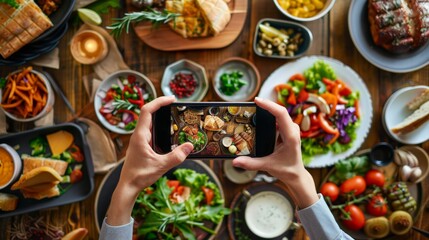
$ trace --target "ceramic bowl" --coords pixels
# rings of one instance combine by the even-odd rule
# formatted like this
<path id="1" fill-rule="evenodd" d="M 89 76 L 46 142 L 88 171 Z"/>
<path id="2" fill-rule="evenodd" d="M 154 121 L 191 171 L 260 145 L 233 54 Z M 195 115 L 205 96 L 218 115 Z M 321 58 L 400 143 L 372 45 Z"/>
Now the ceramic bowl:
<path id="1" fill-rule="evenodd" d="M 255 65 L 251 62 L 245 59 L 241 58 L 233 57 L 225 60 L 218 68 L 212 80 L 214 89 L 216 93 L 222 100 L 230 102 L 241 102 L 253 100 L 259 90 L 261 84 L 261 80 L 259 72 Z M 221 78 L 223 74 L 229 74 L 235 71 L 239 71 L 243 74 L 242 81 L 247 83 L 243 86 L 236 92 L 230 96 L 223 93 L 221 89 Z"/>
<path id="2" fill-rule="evenodd" d="M 180 99 L 177 95 L 177 101 L 194 101 L 199 102 L 204 98 L 208 91 L 209 85 L 206 72 L 204 67 L 192 61 L 186 59 L 182 59 L 169 65 L 165 70 L 161 83 L 161 89 L 164 95 L 167 96 L 175 95 L 175 93 L 171 90 L 170 86 L 170 82 L 175 78 L 176 74 L 182 73 L 187 74 L 192 74 L 192 77 L 197 81 L 197 85 L 194 91 L 190 96 L 186 97 L 181 97 Z"/>
<path id="3" fill-rule="evenodd" d="M 45 106 L 43 108 L 36 116 L 27 118 L 22 118 L 17 116 L 12 113 L 9 112 L 4 109 L 3 110 L 7 117 L 8 117 L 15 121 L 20 122 L 30 122 L 35 121 L 45 116 L 51 111 L 52 111 L 55 100 L 55 94 L 52 89 L 50 82 L 44 74 L 40 72 L 35 70 L 31 70 L 30 72 L 36 75 L 41 79 L 45 86 L 47 91 L 47 98 Z M 22 71 L 23 70 L 18 70 L 13 72 L 8 76 L 15 74 Z M 2 95 L 3 95 L 2 91 L 0 91 L 0 99 L 2 99 Z"/>
<path id="4" fill-rule="evenodd" d="M 16 180 L 20 175 L 22 167 L 22 163 L 21 159 L 16 151 L 10 146 L 6 144 L 0 144 L 0 148 L 4 149 L 11 158 L 13 163 L 13 171 L 12 175 L 9 180 L 2 185 L 0 185 L 0 190 L 6 187 Z"/>
<path id="5" fill-rule="evenodd" d="M 94 102 L 94 106 L 97 117 L 104 127 L 113 132 L 121 134 L 130 134 L 135 130 L 127 130 L 119 127 L 115 125 L 110 124 L 100 112 L 102 105 L 103 95 L 110 89 L 113 84 L 117 84 L 119 77 L 123 77 L 126 78 L 130 75 L 136 77 L 136 81 L 145 85 L 145 94 L 149 94 L 153 99 L 157 97 L 156 91 L 154 86 L 150 80 L 146 76 L 139 72 L 131 70 L 122 70 L 114 73 L 110 75 L 105 79 L 101 83 L 96 92 Z"/>
<path id="6" fill-rule="evenodd" d="M 412 111 L 407 108 L 407 104 L 424 91 L 429 88 L 428 86 L 419 85 L 419 86 L 406 87 L 398 90 L 392 94 L 386 102 L 383 109 L 382 114 L 382 122 L 385 130 L 388 134 L 391 137 L 395 140 L 404 144 L 411 144 L 409 145 L 419 144 L 429 140 L 429 135 L 427 134 L 429 131 L 429 121 L 424 123 L 416 129 L 410 132 L 402 134 L 396 134 L 391 131 L 391 127 L 392 128 L 404 120 L 407 116 L 411 115 L 413 111 Z"/>
<path id="7" fill-rule="evenodd" d="M 305 26 L 301 24 L 289 21 L 275 19 L 269 18 L 265 18 L 260 20 L 256 26 L 253 44 L 253 48 L 256 55 L 263 57 L 285 59 L 294 59 L 299 57 L 305 54 L 311 46 L 313 40 L 313 36 L 311 31 Z M 286 34 L 290 37 L 285 45 L 297 45 L 297 49 L 293 50 L 293 55 L 290 55 L 286 50 L 286 55 L 282 56 L 278 50 L 278 46 L 273 48 L 273 53 L 269 56 L 264 50 L 265 48 L 261 47 L 261 41 L 263 38 L 262 36 L 261 25 L 266 25 L 266 24 L 279 30 L 286 31 L 288 30 L 292 32 L 291 34 Z M 293 37 L 299 37 L 300 36 L 298 44 L 293 43 L 296 41 Z M 270 42 L 265 40 L 264 40 L 265 43 Z"/>
<path id="8" fill-rule="evenodd" d="M 298 17 L 293 15 L 287 10 L 283 8 L 279 2 L 279 1 L 283 1 L 281 0 L 273 0 L 275 4 L 279 11 L 287 17 L 294 20 L 298 21 L 307 22 L 313 21 L 321 18 L 324 16 L 331 10 L 335 3 L 335 0 L 326 0 L 322 9 L 315 15 L 311 17 Z M 322 2 L 324 1 L 320 0 L 318 0 Z"/>

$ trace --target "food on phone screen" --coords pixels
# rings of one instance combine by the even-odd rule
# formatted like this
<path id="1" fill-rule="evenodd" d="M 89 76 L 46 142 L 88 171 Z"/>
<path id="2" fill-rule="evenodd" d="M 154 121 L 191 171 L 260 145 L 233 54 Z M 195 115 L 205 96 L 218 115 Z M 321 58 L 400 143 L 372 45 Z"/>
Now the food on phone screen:
<path id="1" fill-rule="evenodd" d="M 216 156 L 249 155 L 255 153 L 255 135 L 256 131 L 255 126 L 252 120 L 256 112 L 256 107 L 238 106 L 226 106 L 216 107 L 216 115 L 214 115 L 213 107 L 197 107 L 187 106 L 186 110 L 182 111 L 175 107 L 171 107 L 172 118 L 171 127 L 172 131 L 171 144 L 172 148 L 177 146 L 186 142 L 190 142 L 194 145 L 194 149 L 191 154 Z"/>
<path id="2" fill-rule="evenodd" d="M 122 129 L 129 131 L 133 130 L 135 128 L 140 112 L 140 110 L 144 104 L 153 100 L 153 96 L 150 92 L 148 86 L 144 83 L 137 81 L 135 75 L 130 74 L 127 77 L 119 76 L 115 84 L 112 84 L 110 88 L 104 93 L 100 92 L 99 94 L 102 99 L 101 107 L 97 110 L 100 112 L 107 122 Z"/>
<path id="3" fill-rule="evenodd" d="M 286 83 L 275 86 L 274 90 L 277 95 L 277 103 L 286 107 L 294 122 L 300 126 L 301 134 L 301 147 L 303 155 L 303 159 L 306 164 L 310 163 L 314 155 L 323 154 L 330 152 L 337 153 L 341 153 L 347 151 L 352 145 L 356 137 L 356 131 L 360 123 L 359 92 L 353 90 L 344 82 L 337 77 L 332 67 L 320 59 L 302 73 L 297 73 L 289 78 Z"/>
<path id="4" fill-rule="evenodd" d="M 196 87 L 198 87 L 198 83 L 193 74 L 189 73 L 186 73 L 180 72 L 176 74 L 175 73 L 174 77 L 169 84 L 169 86 L 171 90 L 176 97 L 180 99 L 183 98 L 187 98 L 191 96 L 195 91 Z"/>

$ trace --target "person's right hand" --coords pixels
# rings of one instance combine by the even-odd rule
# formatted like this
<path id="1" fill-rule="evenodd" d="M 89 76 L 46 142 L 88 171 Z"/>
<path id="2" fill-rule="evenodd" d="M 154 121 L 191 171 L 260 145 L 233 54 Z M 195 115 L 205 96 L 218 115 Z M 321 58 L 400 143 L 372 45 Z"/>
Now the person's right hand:
<path id="1" fill-rule="evenodd" d="M 260 107 L 270 112 L 276 119 L 280 136 L 282 140 L 281 144 L 277 145 L 275 151 L 268 156 L 259 158 L 254 158 L 243 156 L 237 158 L 233 160 L 233 166 L 251 170 L 260 170 L 265 171 L 284 182 L 290 191 L 289 193 L 295 201 L 298 206 L 302 208 L 309 206 L 316 202 L 318 198 L 313 178 L 303 165 L 301 152 L 300 137 L 300 130 L 298 125 L 293 122 L 285 107 L 279 105 L 271 101 L 255 98 L 255 103 Z"/>

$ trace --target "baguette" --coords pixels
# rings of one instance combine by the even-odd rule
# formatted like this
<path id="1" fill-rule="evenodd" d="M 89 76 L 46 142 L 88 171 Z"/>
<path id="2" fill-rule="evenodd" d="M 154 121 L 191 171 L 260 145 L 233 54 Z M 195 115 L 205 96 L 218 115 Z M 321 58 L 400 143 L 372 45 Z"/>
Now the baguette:
<path id="1" fill-rule="evenodd" d="M 413 110 L 413 111 L 417 109 L 423 104 L 428 101 L 429 101 L 429 88 L 425 90 L 420 94 L 420 95 L 415 98 L 409 103 L 408 104 L 408 109 Z"/>
<path id="2" fill-rule="evenodd" d="M 423 105 L 419 106 L 421 107 L 415 111 L 409 116 L 400 123 L 395 126 L 391 129 L 392 132 L 396 134 L 403 134 L 408 133 L 412 131 L 420 126 L 424 123 L 429 120 L 429 101 L 426 101 Z"/>
<path id="3" fill-rule="evenodd" d="M 17 207 L 18 201 L 18 197 L 14 195 L 5 193 L 0 193 L 0 210 L 3 211 L 14 211 Z"/>
<path id="4" fill-rule="evenodd" d="M 30 171 L 36 168 L 44 166 L 50 167 L 54 169 L 59 175 L 63 176 L 67 170 L 68 164 L 67 162 L 60 160 L 38 157 L 33 157 L 28 155 L 24 155 L 22 156 L 23 162 L 23 174 L 25 174 Z"/>

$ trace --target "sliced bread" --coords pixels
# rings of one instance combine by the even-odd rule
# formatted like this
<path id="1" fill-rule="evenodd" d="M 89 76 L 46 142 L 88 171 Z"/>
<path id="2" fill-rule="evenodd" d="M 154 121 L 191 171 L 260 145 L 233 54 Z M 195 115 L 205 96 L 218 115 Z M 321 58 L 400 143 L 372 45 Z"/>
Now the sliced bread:
<path id="1" fill-rule="evenodd" d="M 32 170 L 22 175 L 21 176 L 19 180 L 12 185 L 11 190 L 15 190 L 44 183 L 57 182 L 61 182 L 62 178 L 53 168 L 44 166 L 43 167 L 39 167 Z"/>
<path id="2" fill-rule="evenodd" d="M 418 109 L 421 105 L 428 101 L 429 101 L 429 89 L 425 89 L 420 95 L 416 97 L 409 103 L 407 105 L 410 110 L 414 110 Z"/>
<path id="3" fill-rule="evenodd" d="M 55 185 L 54 187 L 47 189 L 43 191 L 37 192 L 30 192 L 23 190 L 21 190 L 22 195 L 23 193 L 24 198 L 30 198 L 38 200 L 46 198 L 49 198 L 61 195 L 59 190 L 58 185 Z"/>
<path id="4" fill-rule="evenodd" d="M 64 161 L 46 158 L 38 157 L 34 157 L 26 155 L 22 155 L 23 163 L 23 174 L 24 174 L 36 168 L 45 166 L 53 168 L 60 176 L 64 175 L 67 169 L 68 165 L 68 163 Z"/>
<path id="5" fill-rule="evenodd" d="M 17 207 L 18 201 L 18 197 L 12 194 L 2 193 L 0 193 L 0 210 L 3 211 L 14 211 Z"/>
<path id="6" fill-rule="evenodd" d="M 424 104 L 420 106 L 420 108 L 415 111 L 409 116 L 401 122 L 392 128 L 391 129 L 392 132 L 396 134 L 401 134 L 408 133 L 412 131 L 420 126 L 424 123 L 429 120 L 429 101 L 428 101 L 424 103 Z"/>

